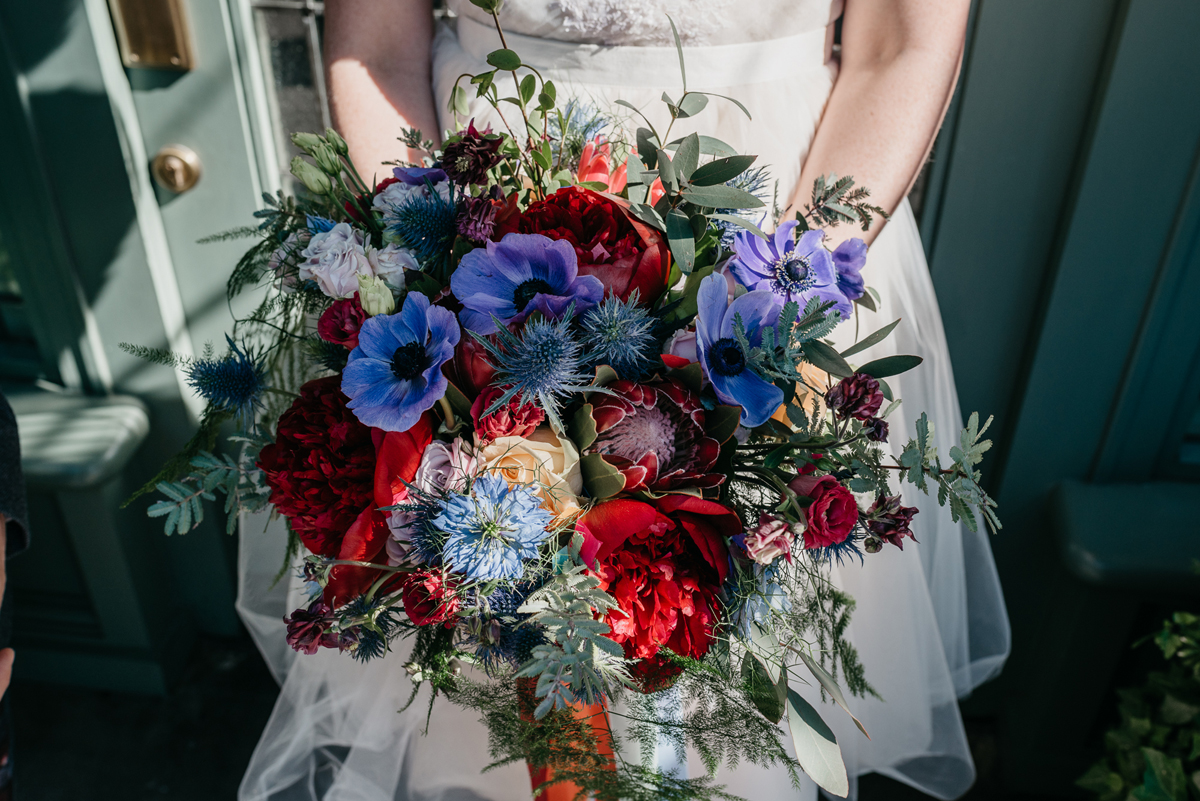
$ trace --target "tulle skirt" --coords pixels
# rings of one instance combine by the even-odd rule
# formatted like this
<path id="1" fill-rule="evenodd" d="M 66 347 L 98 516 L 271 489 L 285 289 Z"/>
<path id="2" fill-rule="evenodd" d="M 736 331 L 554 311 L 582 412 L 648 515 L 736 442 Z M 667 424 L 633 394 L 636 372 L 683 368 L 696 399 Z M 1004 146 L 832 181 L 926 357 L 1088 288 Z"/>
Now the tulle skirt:
<path id="1" fill-rule="evenodd" d="M 262 516 L 242 522 L 240 613 L 282 685 L 282 693 L 241 785 L 241 800 L 348 801 L 529 801 L 529 778 L 522 764 L 480 773 L 490 763 L 486 729 L 472 713 L 439 700 L 425 732 L 428 690 L 402 714 L 413 686 L 404 668 L 409 648 L 404 642 L 383 659 L 363 665 L 333 651 L 298 657 L 285 646 L 282 617 L 302 602 L 297 581 L 269 588 L 286 546 L 282 527 Z M 801 689 L 835 732 L 852 779 L 869 772 L 880 772 L 945 800 L 963 794 L 974 780 L 974 770 L 956 701 L 999 672 L 1009 652 L 1010 631 L 987 536 L 952 522 L 948 512 L 907 484 L 905 501 L 922 509 L 912 526 L 919 542 L 832 568 L 832 581 L 857 599 L 847 636 L 857 648 L 868 680 L 883 698 L 848 698 L 849 705 L 872 736 L 868 741 L 840 709 L 822 702 L 812 687 Z M 836 76 L 836 63 L 828 60 L 824 28 L 776 42 L 685 49 L 688 88 L 735 97 L 748 108 L 752 121 L 732 103 L 715 97 L 696 119 L 676 122 L 670 139 L 698 130 L 758 157 L 778 182 L 780 206 L 786 205 Z M 948 453 L 962 420 L 937 302 L 911 210 L 905 201 L 872 246 L 863 277 L 883 296 L 878 313 L 865 312 L 857 323 L 862 336 L 900 317 L 903 321 L 889 339 L 858 357 L 863 361 L 900 352 L 923 356 L 921 368 L 889 380 L 904 405 L 892 416 L 890 440 L 896 452 L 914 435 L 913 422 L 923 410 L 934 423 L 939 452 Z M 670 122 L 660 98 L 664 90 L 677 99 L 683 88 L 674 48 L 607 48 L 509 35 L 509 45 L 556 83 L 560 99 L 573 96 L 607 111 L 621 98 L 644 112 L 662 133 Z M 493 31 L 461 18 L 457 30 L 442 29 L 435 43 L 434 78 L 436 95 L 443 103 L 459 75 L 484 71 L 484 56 L 499 45 Z M 751 799 L 814 799 L 817 791 L 809 782 L 797 793 L 782 772 L 745 765 L 719 774 L 728 790 Z M 504 125 L 489 106 L 473 103 L 475 124 Z M 853 320 L 834 334 L 844 347 L 856 338 Z M 688 771 L 699 776 L 704 768 L 693 757 Z M 454 125 L 443 109 L 443 126 Z"/>

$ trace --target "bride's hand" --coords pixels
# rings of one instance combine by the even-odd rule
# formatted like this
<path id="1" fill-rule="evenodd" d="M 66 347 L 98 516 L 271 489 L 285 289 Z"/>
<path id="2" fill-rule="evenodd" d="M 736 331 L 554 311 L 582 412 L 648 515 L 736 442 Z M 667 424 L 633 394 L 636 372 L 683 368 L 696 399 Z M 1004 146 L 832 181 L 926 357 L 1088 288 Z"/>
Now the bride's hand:
<path id="1" fill-rule="evenodd" d="M 852 175 L 857 184 L 871 189 L 871 202 L 892 212 L 906 195 L 928 155 L 950 99 L 961 63 L 969 5 L 968 0 L 846 0 L 842 31 L 840 70 L 793 197 L 782 219 L 790 219 L 810 201 L 814 180 L 824 174 Z M 845 224 L 829 230 L 830 246 L 857 235 L 870 243 L 879 232 L 881 221 L 876 221 L 865 235 L 858 227 Z"/>
<path id="2" fill-rule="evenodd" d="M 362 177 L 382 179 L 392 172 L 383 162 L 400 159 L 419 163 L 423 152 L 410 150 L 396 140 L 404 127 L 419 128 L 424 137 L 438 142 L 440 135 L 432 92 L 430 56 L 433 31 L 431 0 L 327 0 L 325 6 L 325 65 L 333 125 L 349 143 L 351 155 Z"/>

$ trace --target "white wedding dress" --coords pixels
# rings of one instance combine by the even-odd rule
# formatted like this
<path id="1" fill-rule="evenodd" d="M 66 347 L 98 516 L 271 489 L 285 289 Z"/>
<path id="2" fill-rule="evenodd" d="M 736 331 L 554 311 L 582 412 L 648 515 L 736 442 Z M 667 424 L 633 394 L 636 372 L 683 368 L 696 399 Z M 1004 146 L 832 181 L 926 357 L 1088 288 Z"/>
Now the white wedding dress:
<path id="1" fill-rule="evenodd" d="M 759 158 L 778 181 L 780 199 L 789 198 L 838 70 L 831 57 L 832 21 L 841 13 L 838 0 L 506 0 L 502 16 L 509 47 L 555 82 L 560 100 L 572 95 L 604 109 L 620 98 L 643 110 L 662 131 L 667 120 L 662 91 L 679 96 L 682 86 L 668 16 L 674 19 L 685 47 L 688 87 L 738 98 L 754 116 L 751 122 L 733 104 L 714 98 L 700 116 L 677 124 L 672 135 L 698 130 Z M 489 762 L 486 730 L 473 714 L 440 700 L 424 735 L 427 691 L 405 713 L 397 714 L 411 692 L 405 643 L 384 659 L 362 665 L 333 651 L 299 657 L 286 647 L 281 617 L 300 604 L 299 586 L 269 588 L 285 546 L 281 527 L 261 518 L 243 521 L 239 610 L 283 688 L 239 791 L 241 801 L 391 801 L 529 801 L 529 777 L 523 764 L 480 773 Z M 919 542 L 834 568 L 832 580 L 858 600 L 848 635 L 857 648 L 868 679 L 884 699 L 849 698 L 849 705 L 872 736 L 865 739 L 842 711 L 826 703 L 820 713 L 837 734 L 851 778 L 876 771 L 946 800 L 963 794 L 974 780 L 974 770 L 956 701 L 999 672 L 1009 651 L 1010 631 L 987 537 L 952 523 L 948 513 L 907 484 L 904 499 L 922 509 L 912 525 Z M 859 357 L 864 361 L 894 352 L 924 356 L 923 366 L 890 382 L 904 403 L 891 419 L 891 443 L 897 448 L 913 436 L 912 422 L 924 410 L 935 423 L 939 450 L 946 455 L 962 422 L 936 298 L 911 210 L 905 200 L 871 248 L 863 277 L 884 298 L 879 311 L 859 321 L 862 335 L 900 317 L 904 321 L 888 341 Z M 456 77 L 484 71 L 486 53 L 501 46 L 488 16 L 465 0 L 448 0 L 458 19 L 438 32 L 434 48 L 434 84 L 445 127 L 452 125 L 443 108 Z M 811 782 L 798 795 L 781 773 L 744 765 L 719 777 L 729 791 L 751 799 L 815 799 Z M 471 111 L 477 122 L 503 128 L 491 108 L 475 102 Z M 853 340 L 853 323 L 846 323 L 835 339 Z M 701 776 L 702 766 L 693 759 L 689 773 Z M 803 688 L 810 702 L 821 704 L 816 692 Z"/>

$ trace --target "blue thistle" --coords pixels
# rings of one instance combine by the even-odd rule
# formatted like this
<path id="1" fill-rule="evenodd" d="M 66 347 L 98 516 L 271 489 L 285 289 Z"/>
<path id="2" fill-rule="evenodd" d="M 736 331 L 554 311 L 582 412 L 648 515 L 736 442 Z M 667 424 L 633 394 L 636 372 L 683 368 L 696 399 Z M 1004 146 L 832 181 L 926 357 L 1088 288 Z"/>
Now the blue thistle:
<path id="1" fill-rule="evenodd" d="M 349 619 L 366 617 L 371 623 L 356 625 L 343 630 L 340 635 L 345 644 L 341 650 L 349 650 L 356 660 L 365 662 L 373 658 L 384 656 L 389 649 L 388 643 L 401 633 L 404 619 L 397 607 L 381 603 L 380 599 L 369 600 L 360 595 L 338 610 L 338 616 Z"/>
<path id="2" fill-rule="evenodd" d="M 409 484 L 409 495 L 405 502 L 391 507 L 383 507 L 383 509 L 399 511 L 412 515 L 412 521 L 406 529 L 412 545 L 411 559 L 419 565 L 440 566 L 442 559 L 442 552 L 447 539 L 447 534 L 432 523 L 433 519 L 441 514 L 443 501 L 447 494 L 438 495 L 422 492 Z"/>
<path id="3" fill-rule="evenodd" d="M 627 301 L 623 302 L 616 296 L 611 296 L 582 316 L 583 344 L 589 363 L 611 365 L 621 377 L 636 380 L 648 371 L 652 363 L 650 354 L 654 354 L 656 342 L 653 331 L 656 322 L 646 310 L 637 305 L 638 293 L 635 289 Z"/>
<path id="4" fill-rule="evenodd" d="M 385 213 L 384 220 L 387 225 L 386 234 L 400 245 L 411 250 L 423 265 L 440 259 L 447 253 L 457 233 L 456 217 L 457 211 L 454 201 L 445 197 L 427 182 L 426 187 L 427 191 L 413 192 L 400 204 L 392 207 Z"/>
<path id="5" fill-rule="evenodd" d="M 768 192 L 770 184 L 770 175 L 765 167 L 760 166 L 749 169 L 727 182 L 726 185 L 748 192 L 764 202 L 769 201 Z M 721 245 L 726 250 L 732 250 L 735 235 L 744 229 L 736 224 L 720 220 L 713 220 L 712 224 L 720 231 Z M 752 222 L 744 210 L 730 209 L 717 209 L 718 213 L 737 216 L 747 219 Z"/>
<path id="6" fill-rule="evenodd" d="M 533 647 L 546 641 L 540 627 L 524 624 L 530 616 L 516 611 L 540 585 L 538 581 L 525 580 L 509 586 L 503 585 L 486 598 L 492 616 L 481 619 L 480 634 L 474 639 L 476 654 L 483 664 L 486 671 L 491 674 L 505 661 L 515 667 L 519 667 L 530 659 Z"/>
<path id="7" fill-rule="evenodd" d="M 581 370 L 582 347 L 572 334 L 570 324 L 573 313 L 573 304 L 557 322 L 539 318 L 528 322 L 519 337 L 499 325 L 496 332 L 497 343 L 493 343 L 481 335 L 471 332 L 488 352 L 497 371 L 495 385 L 508 388 L 484 413 L 489 414 L 504 406 L 514 397 L 519 395 L 521 403 L 537 403 L 558 428 L 563 428 L 557 413 L 559 403 L 571 394 L 596 389 L 590 385 L 590 376 Z"/>
<path id="8" fill-rule="evenodd" d="M 561 109 L 561 120 L 559 114 L 551 114 L 548 120 L 552 152 L 556 162 L 561 160 L 565 167 L 571 170 L 577 169 L 584 145 L 611 126 L 609 119 L 597 109 L 589 104 L 572 98 Z M 563 152 L 560 160 L 559 153 L 560 146 Z"/>
<path id="9" fill-rule="evenodd" d="M 235 414 L 248 424 L 259 405 L 266 386 L 266 366 L 247 348 L 243 350 L 226 334 L 229 352 L 221 359 L 203 358 L 192 361 L 187 367 L 187 383 L 216 410 Z"/>
<path id="10" fill-rule="evenodd" d="M 839 565 L 856 557 L 862 565 L 864 558 L 859 543 L 863 538 L 861 532 L 857 526 L 843 542 L 820 548 L 811 549 L 806 551 L 814 562 L 827 565 L 836 560 Z"/>
<path id="11" fill-rule="evenodd" d="M 308 232 L 313 235 L 328 232 L 332 230 L 336 224 L 333 220 L 312 214 L 306 216 Z"/>

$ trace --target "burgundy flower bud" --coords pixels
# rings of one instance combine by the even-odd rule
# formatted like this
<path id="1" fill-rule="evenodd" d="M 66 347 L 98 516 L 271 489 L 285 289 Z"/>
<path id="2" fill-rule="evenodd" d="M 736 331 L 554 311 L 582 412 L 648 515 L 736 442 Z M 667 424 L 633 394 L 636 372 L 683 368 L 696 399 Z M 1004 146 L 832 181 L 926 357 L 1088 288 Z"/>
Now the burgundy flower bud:
<path id="1" fill-rule="evenodd" d="M 338 635 L 329 631 L 334 621 L 331 607 L 320 600 L 311 603 L 308 608 L 295 610 L 290 617 L 283 618 L 287 629 L 287 642 L 294 650 L 311 655 L 316 653 L 319 647 L 340 648 L 340 639 Z"/>
<path id="2" fill-rule="evenodd" d="M 357 291 L 352 297 L 334 301 L 322 314 L 318 321 L 317 332 L 321 339 L 336 345 L 341 345 L 352 351 L 357 346 L 359 331 L 363 323 L 368 317 L 360 302 Z"/>
<path id="3" fill-rule="evenodd" d="M 877 417 L 873 417 L 864 422 L 863 429 L 867 439 L 876 442 L 887 442 L 889 431 L 889 424 L 884 420 Z"/>
<path id="4" fill-rule="evenodd" d="M 495 226 L 497 211 L 496 203 L 486 197 L 467 197 L 463 200 L 456 219 L 456 230 L 459 235 L 478 244 L 482 244 L 491 238 Z"/>
<path id="5" fill-rule="evenodd" d="M 481 184 L 486 181 L 487 171 L 498 164 L 501 158 L 498 152 L 503 142 L 503 136 L 491 133 L 490 127 L 481 132 L 476 129 L 472 120 L 469 124 L 467 130 L 458 135 L 457 139 L 448 143 L 443 147 L 441 167 L 451 180 L 461 185 Z"/>
<path id="6" fill-rule="evenodd" d="M 873 535 L 869 535 L 863 539 L 863 548 L 867 553 L 872 554 L 877 553 L 882 550 L 883 545 L 883 541 L 879 538 Z"/>
<path id="7" fill-rule="evenodd" d="M 911 521 L 919 510 L 914 507 L 903 507 L 899 496 L 889 496 L 879 495 L 867 514 L 867 529 L 880 539 L 902 549 L 903 537 L 908 537 L 917 542 L 910 528 Z"/>
<path id="8" fill-rule="evenodd" d="M 884 398 L 877 380 L 863 373 L 856 373 L 851 376 L 843 379 L 826 394 L 826 402 L 840 417 L 852 417 L 865 422 L 879 413 Z"/>

